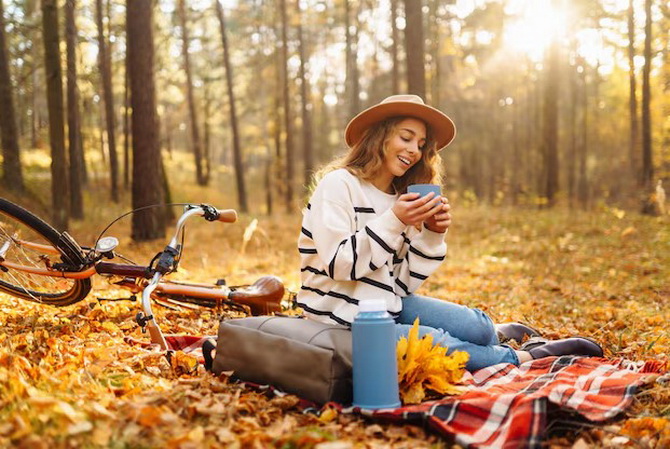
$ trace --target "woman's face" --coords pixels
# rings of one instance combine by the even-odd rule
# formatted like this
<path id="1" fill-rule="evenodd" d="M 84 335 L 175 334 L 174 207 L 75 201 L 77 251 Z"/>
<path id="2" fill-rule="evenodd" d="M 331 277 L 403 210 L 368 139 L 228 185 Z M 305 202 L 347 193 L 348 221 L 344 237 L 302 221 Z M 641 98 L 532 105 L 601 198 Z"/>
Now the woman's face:
<path id="1" fill-rule="evenodd" d="M 413 118 L 405 118 L 397 124 L 396 128 L 387 144 L 382 170 L 388 175 L 395 177 L 401 177 L 413 166 L 418 163 L 422 156 L 422 151 L 426 143 L 426 125 L 420 120 Z"/>

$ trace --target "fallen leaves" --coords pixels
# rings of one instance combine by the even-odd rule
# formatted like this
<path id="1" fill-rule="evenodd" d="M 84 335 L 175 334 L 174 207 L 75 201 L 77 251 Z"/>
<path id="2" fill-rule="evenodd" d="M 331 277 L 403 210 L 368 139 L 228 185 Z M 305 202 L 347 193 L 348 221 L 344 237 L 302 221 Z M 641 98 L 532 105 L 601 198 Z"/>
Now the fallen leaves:
<path id="1" fill-rule="evenodd" d="M 411 448 L 444 447 L 437 437 L 418 426 L 374 422 L 326 408 L 320 416 L 301 412 L 296 396 L 272 397 L 206 373 L 184 354 L 175 353 L 170 362 L 163 353 L 126 344 L 124 336 L 147 341 L 134 322 L 137 302 L 96 302 L 95 296 L 120 297 L 128 294 L 114 288 L 98 290 L 82 303 L 59 309 L 0 296 L 0 443 L 0 447 L 52 448 L 67 447 L 301 447 L 327 449 L 370 447 Z M 610 357 L 624 356 L 633 360 L 666 360 L 670 351 L 669 321 L 670 235 L 667 224 L 628 213 L 623 217 L 601 214 L 483 208 L 460 211 L 449 234 L 450 256 L 419 292 L 486 310 L 496 322 L 520 320 L 530 323 L 552 339 L 582 334 L 598 339 Z M 252 282 L 265 273 L 280 275 L 294 291 L 300 280 L 294 236 L 300 216 L 285 216 L 273 222 L 261 217 L 243 256 L 234 257 L 252 218 L 242 216 L 240 226 L 195 226 L 189 231 L 187 256 L 177 277 L 209 281 L 228 275 L 234 283 Z M 595 432 L 581 440 L 591 447 L 637 446 L 639 440 L 654 448 L 669 447 L 665 435 L 670 404 L 670 386 L 666 375 L 637 395 L 629 416 L 604 432 Z M 165 333 L 216 334 L 217 317 L 212 311 L 154 309 Z M 138 261 L 148 260 L 156 249 L 155 243 L 144 245 L 142 254 L 130 255 Z M 568 448 L 581 437 L 561 435 Z M 261 228 L 268 233 L 268 238 L 258 238 Z M 196 246 L 197 241 L 209 242 L 205 247 Z"/>
<path id="2" fill-rule="evenodd" d="M 451 355 L 446 355 L 447 349 L 438 345 L 433 345 L 433 338 L 431 334 L 427 334 L 419 339 L 419 319 L 417 318 L 414 322 L 407 338 L 403 337 L 398 341 L 397 348 L 398 375 L 401 400 L 405 404 L 416 404 L 422 402 L 429 394 L 450 395 L 462 393 L 464 388 L 457 386 L 465 371 L 465 365 L 469 358 L 468 353 L 461 351 L 454 351 Z"/>
<path id="3" fill-rule="evenodd" d="M 621 434 L 628 436 L 638 441 L 648 447 L 657 447 L 662 448 L 670 446 L 670 422 L 667 418 L 655 417 L 643 417 L 630 419 L 626 421 L 621 430 Z"/>

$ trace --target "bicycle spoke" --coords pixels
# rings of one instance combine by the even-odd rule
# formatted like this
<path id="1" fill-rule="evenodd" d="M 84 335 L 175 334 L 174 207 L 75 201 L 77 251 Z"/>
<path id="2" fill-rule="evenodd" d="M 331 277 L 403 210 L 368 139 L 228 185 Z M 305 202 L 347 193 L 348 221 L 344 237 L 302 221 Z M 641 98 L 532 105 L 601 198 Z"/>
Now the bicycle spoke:
<path id="1" fill-rule="evenodd" d="M 21 226 L 15 221 L 8 221 L 3 218 L 0 222 L 0 245 L 9 244 L 4 256 L 6 261 L 32 268 L 47 268 L 50 264 L 58 262 L 42 252 L 29 248 L 20 243 L 24 241 L 51 246 L 48 242 L 27 228 Z M 37 295 L 71 289 L 72 281 L 67 279 L 44 276 L 13 269 L 0 270 L 0 280 L 22 289 L 24 294 L 30 297 L 33 301 L 42 302 Z"/>

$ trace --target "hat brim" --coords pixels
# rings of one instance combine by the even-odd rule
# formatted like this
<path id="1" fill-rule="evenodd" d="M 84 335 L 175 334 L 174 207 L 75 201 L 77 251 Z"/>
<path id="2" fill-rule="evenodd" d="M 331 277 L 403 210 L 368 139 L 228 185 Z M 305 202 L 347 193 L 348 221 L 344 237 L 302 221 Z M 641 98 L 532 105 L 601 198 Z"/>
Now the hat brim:
<path id="1" fill-rule="evenodd" d="M 364 133 L 369 127 L 386 119 L 393 117 L 412 117 L 420 120 L 427 124 L 431 131 L 437 146 L 438 151 L 449 145 L 456 135 L 456 129 L 454 123 L 447 115 L 436 109 L 430 106 L 422 104 L 403 101 L 397 102 L 389 102 L 376 105 L 369 108 L 361 112 L 350 121 L 345 130 L 345 142 L 350 147 L 356 144 L 362 138 Z"/>

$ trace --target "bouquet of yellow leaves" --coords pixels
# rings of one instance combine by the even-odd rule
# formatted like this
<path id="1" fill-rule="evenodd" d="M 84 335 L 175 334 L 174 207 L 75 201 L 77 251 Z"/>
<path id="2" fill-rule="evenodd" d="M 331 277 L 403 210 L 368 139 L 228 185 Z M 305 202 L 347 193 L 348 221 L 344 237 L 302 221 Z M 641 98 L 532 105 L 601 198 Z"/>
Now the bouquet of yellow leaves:
<path id="1" fill-rule="evenodd" d="M 429 333 L 419 340 L 419 319 L 417 318 L 414 322 L 407 338 L 403 337 L 398 341 L 397 348 L 398 376 L 401 400 L 405 404 L 413 404 L 420 403 L 427 396 L 427 390 L 441 395 L 458 394 L 464 391 L 462 387 L 457 386 L 464 373 L 465 365 L 469 358 L 469 354 L 463 351 L 456 351 L 449 355 L 446 354 L 447 349 L 440 346 L 433 346 L 433 337 Z"/>

